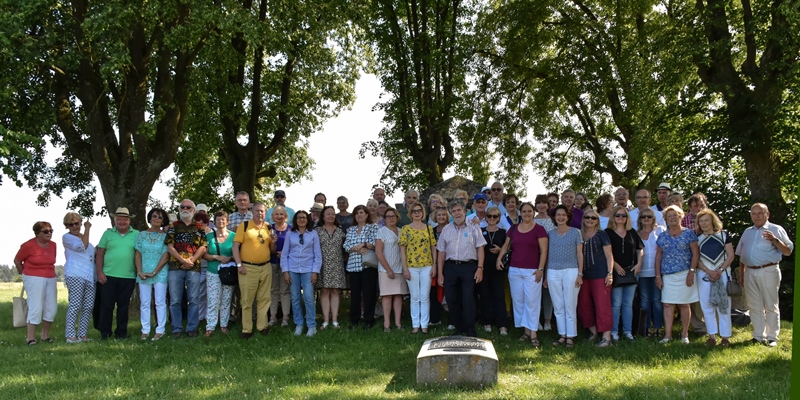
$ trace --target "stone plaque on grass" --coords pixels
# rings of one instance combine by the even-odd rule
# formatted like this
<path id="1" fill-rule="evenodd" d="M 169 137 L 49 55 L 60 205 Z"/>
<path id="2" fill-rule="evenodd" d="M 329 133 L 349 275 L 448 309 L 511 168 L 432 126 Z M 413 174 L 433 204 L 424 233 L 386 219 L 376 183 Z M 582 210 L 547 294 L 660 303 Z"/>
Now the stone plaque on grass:
<path id="1" fill-rule="evenodd" d="M 425 341 L 417 357 L 417 384 L 426 384 L 457 385 L 471 386 L 494 385 L 497 381 L 499 362 L 491 340 L 459 336 L 448 336 L 450 337 L 433 338 Z"/>

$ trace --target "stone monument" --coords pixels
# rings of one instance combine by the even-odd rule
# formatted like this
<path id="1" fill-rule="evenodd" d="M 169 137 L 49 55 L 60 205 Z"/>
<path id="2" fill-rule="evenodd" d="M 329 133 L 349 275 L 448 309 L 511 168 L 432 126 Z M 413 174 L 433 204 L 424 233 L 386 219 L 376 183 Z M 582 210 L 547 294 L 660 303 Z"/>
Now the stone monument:
<path id="1" fill-rule="evenodd" d="M 417 384 L 428 384 L 476 386 L 493 385 L 497 383 L 499 363 L 492 341 L 480 338 L 457 336 L 447 336 L 449 337 L 432 338 L 425 341 L 417 357 Z"/>

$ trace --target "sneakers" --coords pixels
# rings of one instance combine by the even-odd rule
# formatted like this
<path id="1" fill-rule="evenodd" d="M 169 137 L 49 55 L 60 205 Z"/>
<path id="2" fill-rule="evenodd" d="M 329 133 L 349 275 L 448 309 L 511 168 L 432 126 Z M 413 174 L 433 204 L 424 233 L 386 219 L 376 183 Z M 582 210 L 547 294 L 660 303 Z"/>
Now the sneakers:
<path id="1" fill-rule="evenodd" d="M 612 340 L 612 341 L 616 342 L 619 341 L 619 334 L 617 333 L 613 333 L 611 334 Z"/>
<path id="2" fill-rule="evenodd" d="M 453 325 L 448 325 L 447 328 L 449 330 L 455 330 L 455 326 Z"/>
<path id="3" fill-rule="evenodd" d="M 294 332 L 294 336 L 301 336 L 303 333 L 303 326 L 297 326 Z"/>
<path id="4" fill-rule="evenodd" d="M 287 327 L 289 326 L 289 322 L 288 319 L 283 319 L 280 326 L 283 327 Z"/>
<path id="5" fill-rule="evenodd" d="M 277 324 L 277 320 L 275 319 L 271 320 L 269 320 L 268 325 L 269 326 L 271 327 L 276 325 Z"/>
<path id="6" fill-rule="evenodd" d="M 689 338 L 688 337 L 684 337 L 679 340 L 684 344 L 690 344 Z"/>
<path id="7" fill-rule="evenodd" d="M 546 331 L 551 331 L 552 329 L 552 327 L 550 323 L 549 322 L 545 322 L 544 327 L 543 325 L 543 330 Z"/>
<path id="8" fill-rule="evenodd" d="M 507 336 L 508 334 L 507 328 L 503 327 L 501 327 L 500 330 L 500 335 L 503 336 Z"/>
<path id="9" fill-rule="evenodd" d="M 492 326 L 490 325 L 484 325 L 484 331 L 488 333 L 491 333 L 492 331 Z"/>
<path id="10" fill-rule="evenodd" d="M 306 334 L 307 337 L 312 337 L 316 335 L 317 329 L 315 328 L 309 328 Z"/>
<path id="11" fill-rule="evenodd" d="M 775 340 L 768 340 L 764 343 L 769 347 L 777 347 L 777 341 Z"/>
<path id="12" fill-rule="evenodd" d="M 658 343 L 663 344 L 669 343 L 671 340 L 671 338 L 670 338 L 665 337 L 661 339 Z"/>
<path id="13" fill-rule="evenodd" d="M 630 341 L 635 341 L 635 340 L 631 332 L 626 332 L 625 334 L 624 332 L 624 337 Z"/>

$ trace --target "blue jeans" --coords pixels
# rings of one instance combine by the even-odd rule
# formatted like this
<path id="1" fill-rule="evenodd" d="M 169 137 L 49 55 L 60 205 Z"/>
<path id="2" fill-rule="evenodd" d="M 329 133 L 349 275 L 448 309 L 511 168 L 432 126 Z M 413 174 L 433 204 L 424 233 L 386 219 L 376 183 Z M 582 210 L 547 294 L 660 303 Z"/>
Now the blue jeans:
<path id="1" fill-rule="evenodd" d="M 647 314 L 646 326 L 648 330 L 651 325 L 656 329 L 661 329 L 663 325 L 663 305 L 661 301 L 661 290 L 655 285 L 655 277 L 640 277 L 638 281 L 640 296 L 641 308 L 646 310 Z"/>
<path id="2" fill-rule="evenodd" d="M 636 285 L 632 284 L 627 286 L 615 287 L 612 290 L 612 333 L 618 333 L 620 314 L 622 314 L 622 329 L 623 333 L 632 333 L 633 302 L 634 294 L 635 296 Z"/>
<path id="3" fill-rule="evenodd" d="M 172 333 L 182 332 L 183 322 L 183 317 L 181 304 L 184 291 L 186 287 L 188 302 L 188 310 L 186 332 L 195 332 L 199 324 L 199 301 L 201 281 L 201 276 L 200 272 L 181 270 L 171 270 L 168 274 L 168 282 L 170 299 L 170 303 L 169 307 L 171 319 Z"/>
<path id="4" fill-rule="evenodd" d="M 300 327 L 304 325 L 303 316 L 303 309 L 300 301 L 304 302 L 306 314 L 305 323 L 308 328 L 316 328 L 316 315 L 314 293 L 314 289 L 311 280 L 312 272 L 302 273 L 289 272 L 291 280 L 290 289 L 291 294 L 292 312 L 295 324 Z"/>

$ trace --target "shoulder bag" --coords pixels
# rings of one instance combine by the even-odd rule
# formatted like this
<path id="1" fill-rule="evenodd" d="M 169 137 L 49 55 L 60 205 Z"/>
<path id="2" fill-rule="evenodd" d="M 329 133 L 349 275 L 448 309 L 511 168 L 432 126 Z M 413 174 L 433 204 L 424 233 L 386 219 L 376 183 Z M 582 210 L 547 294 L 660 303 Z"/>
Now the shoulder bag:
<path id="1" fill-rule="evenodd" d="M 238 285 L 238 268 L 231 267 L 218 268 L 218 274 L 220 281 L 222 285 L 230 286 L 234 286 Z M 221 255 L 220 253 L 218 240 L 216 238 L 216 231 L 214 231 L 214 240 L 216 243 L 216 251 L 217 255 Z M 248 221 L 245 221 L 244 231 L 247 231 Z"/>
<path id="2" fill-rule="evenodd" d="M 27 317 L 28 309 L 27 302 L 24 296 L 24 283 L 19 297 L 13 297 L 13 327 L 22 327 L 27 326 Z"/>
<path id="3" fill-rule="evenodd" d="M 743 291 L 741 286 L 736 280 L 732 278 L 727 269 L 725 271 L 727 277 L 726 290 L 728 296 L 734 297 L 738 297 L 742 295 Z M 726 234 L 723 230 L 719 233 L 721 234 L 723 243 L 725 242 Z M 723 260 L 727 258 L 727 252 L 725 252 L 725 257 Z"/>

